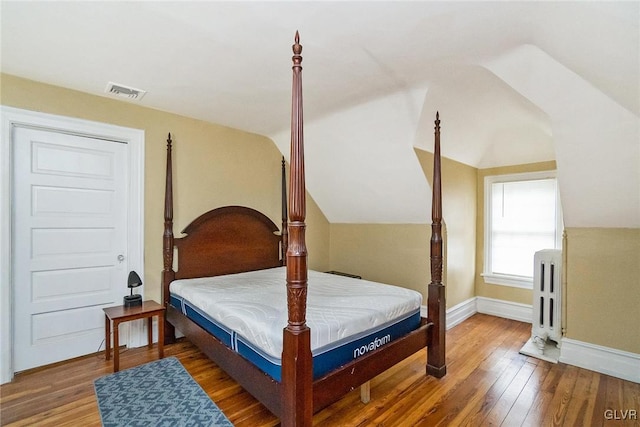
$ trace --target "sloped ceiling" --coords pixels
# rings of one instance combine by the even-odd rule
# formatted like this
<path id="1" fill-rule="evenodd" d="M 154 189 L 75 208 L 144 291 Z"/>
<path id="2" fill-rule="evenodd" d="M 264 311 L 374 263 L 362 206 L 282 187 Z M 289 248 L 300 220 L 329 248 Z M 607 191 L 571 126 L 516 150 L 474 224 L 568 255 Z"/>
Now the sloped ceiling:
<path id="1" fill-rule="evenodd" d="M 331 222 L 416 223 L 429 222 L 430 191 L 412 147 L 432 150 L 434 114 L 441 111 L 443 155 L 478 168 L 556 160 L 566 226 L 640 227 L 640 3 L 636 2 L 58 2 L 1 2 L 2 72 L 103 96 L 109 80 L 148 91 L 141 105 L 267 135 L 288 155 L 291 81 L 290 62 L 293 34 L 299 29 L 303 48 L 306 162 L 308 190 Z"/>

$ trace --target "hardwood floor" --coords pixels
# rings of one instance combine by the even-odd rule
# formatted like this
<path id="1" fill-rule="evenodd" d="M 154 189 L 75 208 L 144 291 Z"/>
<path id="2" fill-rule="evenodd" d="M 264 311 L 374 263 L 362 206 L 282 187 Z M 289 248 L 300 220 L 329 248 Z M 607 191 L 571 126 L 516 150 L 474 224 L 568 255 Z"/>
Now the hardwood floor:
<path id="1" fill-rule="evenodd" d="M 314 416 L 314 426 L 455 426 L 459 425 L 478 426 L 490 425 L 521 426 L 640 426 L 639 414 L 632 420 L 621 418 L 640 413 L 640 385 L 560 363 L 554 364 L 518 354 L 519 350 L 530 335 L 530 324 L 478 314 L 447 332 L 447 353 L 448 374 L 440 380 L 424 376 L 426 352 L 420 352 L 376 378 L 371 382 L 371 401 L 367 405 L 360 403 L 358 390 L 354 390 L 339 401 Z M 0 421 L 3 426 L 100 426 L 100 418 L 93 388 L 93 380 L 111 372 L 112 366 L 101 353 L 18 375 L 13 382 L 0 387 Z M 276 426 L 279 421 L 259 403 L 187 341 L 165 347 L 165 356 L 176 356 L 194 378 L 236 426 Z M 121 370 L 156 359 L 157 349 L 140 348 L 124 351 L 121 355 Z"/>

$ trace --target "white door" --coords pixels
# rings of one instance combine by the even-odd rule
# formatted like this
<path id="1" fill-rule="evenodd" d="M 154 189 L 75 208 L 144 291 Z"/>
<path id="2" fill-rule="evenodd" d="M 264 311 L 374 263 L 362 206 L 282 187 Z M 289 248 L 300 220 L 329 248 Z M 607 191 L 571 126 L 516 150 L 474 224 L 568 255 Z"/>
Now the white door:
<path id="1" fill-rule="evenodd" d="M 13 193 L 13 225 L 14 367 L 15 372 L 95 352 L 104 344 L 104 320 L 103 307 L 122 303 L 122 296 L 126 293 L 127 265 L 127 216 L 128 144 L 49 131 L 15 127 L 13 137 L 14 168 Z"/>

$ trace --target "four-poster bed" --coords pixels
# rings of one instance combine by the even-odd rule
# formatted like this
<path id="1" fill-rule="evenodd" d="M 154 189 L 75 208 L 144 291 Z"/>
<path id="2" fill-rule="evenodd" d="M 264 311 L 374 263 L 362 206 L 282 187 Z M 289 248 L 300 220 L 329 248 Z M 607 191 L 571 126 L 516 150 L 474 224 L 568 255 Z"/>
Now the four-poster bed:
<path id="1" fill-rule="evenodd" d="M 435 137 L 431 253 L 431 282 L 428 287 L 428 319 L 420 317 L 421 296 L 416 292 L 392 286 L 309 271 L 307 267 L 306 224 L 301 73 L 302 49 L 297 32 L 293 49 L 293 81 L 289 197 L 286 204 L 285 162 L 283 158 L 283 218 L 282 231 L 265 215 L 250 208 L 235 206 L 222 207 L 203 214 L 186 227 L 182 238 L 173 238 L 172 141 L 168 137 L 163 249 L 164 267 L 162 278 L 163 303 L 167 309 L 165 335 L 167 343 L 175 339 L 175 327 L 288 426 L 310 425 L 313 414 L 407 357 L 427 347 L 427 374 L 440 378 L 445 374 L 445 308 L 444 287 L 441 281 L 442 269 L 439 120 L 436 116 Z M 256 306 L 265 320 L 249 326 L 250 321 L 227 309 L 232 306 L 246 312 L 249 306 Z M 365 314 L 340 325 L 335 319 L 354 316 L 346 311 Z M 346 304 L 335 312 L 328 313 L 329 308 L 337 305 L 333 292 Z M 371 305 L 382 305 L 382 300 L 390 305 L 372 313 Z M 178 253 L 177 270 L 173 269 L 175 247 Z M 263 327 L 271 322 L 277 331 Z M 203 294 L 211 295 L 212 300 L 205 300 Z M 259 317 L 253 312 L 246 317 Z"/>

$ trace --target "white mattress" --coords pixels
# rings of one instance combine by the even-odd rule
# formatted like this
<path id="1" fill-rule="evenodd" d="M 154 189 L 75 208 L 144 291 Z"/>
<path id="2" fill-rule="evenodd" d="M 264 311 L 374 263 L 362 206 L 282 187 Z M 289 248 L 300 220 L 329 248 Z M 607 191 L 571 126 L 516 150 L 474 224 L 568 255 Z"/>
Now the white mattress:
<path id="1" fill-rule="evenodd" d="M 170 284 L 171 295 L 177 295 L 220 324 L 232 330 L 273 358 L 280 359 L 282 352 L 283 329 L 287 324 L 286 285 L 286 266 L 271 269 L 207 278 L 176 280 Z M 419 310 L 422 300 L 421 293 L 404 288 L 309 270 L 306 321 L 311 330 L 311 349 L 314 356 L 356 336 L 390 324 Z"/>

